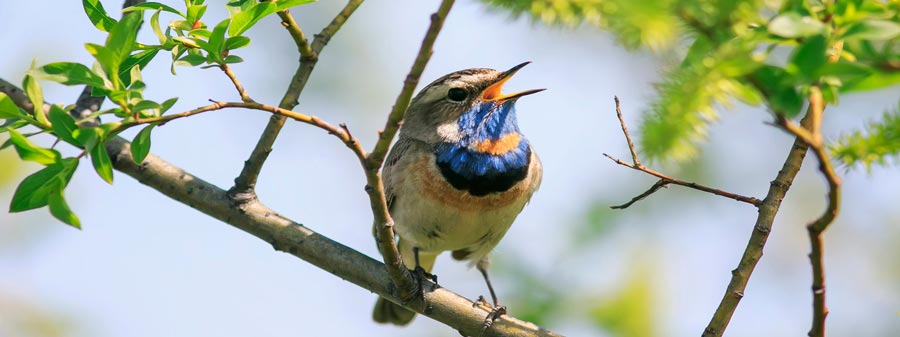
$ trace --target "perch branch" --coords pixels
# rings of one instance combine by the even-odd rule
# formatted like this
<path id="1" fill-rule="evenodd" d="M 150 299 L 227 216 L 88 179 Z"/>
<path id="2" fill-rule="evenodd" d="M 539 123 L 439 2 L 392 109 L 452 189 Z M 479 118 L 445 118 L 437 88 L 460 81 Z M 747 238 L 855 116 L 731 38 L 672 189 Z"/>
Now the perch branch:
<path id="1" fill-rule="evenodd" d="M 404 303 L 409 308 L 445 324 L 466 335 L 475 336 L 482 331 L 484 319 L 490 312 L 490 308 L 478 304 L 424 279 L 424 286 L 432 290 L 408 302 L 395 295 L 395 288 L 383 264 L 353 249 L 339 243 L 279 214 L 256 200 L 248 201 L 240 205 L 236 204 L 228 192 L 193 175 L 150 153 L 141 164 L 135 163 L 130 150 L 131 143 L 116 135 L 104 144 L 115 169 L 130 176 L 145 185 L 172 199 L 268 242 L 276 250 L 290 254 L 310 263 L 332 274 L 397 303 Z M 535 337 L 559 337 L 560 335 L 507 315 L 496 320 L 486 336 Z M 0 92 L 8 94 L 19 107 L 32 106 L 27 97 L 17 93 L 22 91 L 0 77 Z M 281 108 L 266 106 L 255 106 L 251 103 L 218 103 L 226 107 L 252 108 L 276 113 Z M 291 116 L 315 123 L 316 117 Z M 289 111 L 282 111 L 287 116 Z"/>
<path id="2" fill-rule="evenodd" d="M 721 196 L 750 204 L 759 207 L 761 201 L 754 197 L 749 197 L 709 187 L 695 183 L 683 181 L 666 175 L 648 168 L 641 164 L 638 158 L 637 152 L 623 117 L 618 97 L 614 97 L 617 116 L 619 120 L 621 128 L 625 136 L 633 161 L 631 164 L 605 153 L 602 154 L 620 165 L 652 175 L 661 179 L 645 192 L 635 197 L 625 204 L 610 207 L 614 209 L 624 209 L 654 193 L 661 188 L 671 184 L 683 186 Z"/>

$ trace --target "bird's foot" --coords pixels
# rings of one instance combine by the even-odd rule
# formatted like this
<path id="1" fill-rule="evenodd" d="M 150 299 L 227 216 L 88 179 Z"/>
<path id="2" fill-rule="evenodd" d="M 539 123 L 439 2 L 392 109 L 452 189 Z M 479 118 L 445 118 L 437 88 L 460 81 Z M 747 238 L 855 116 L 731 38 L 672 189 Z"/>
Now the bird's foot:
<path id="1" fill-rule="evenodd" d="M 437 275 L 429 273 L 422 267 L 416 267 L 413 271 L 418 283 L 419 288 L 423 293 L 424 297 L 424 280 L 431 280 L 436 287 L 438 285 L 438 281 Z M 434 288 L 432 286 L 432 291 Z"/>
<path id="2" fill-rule="evenodd" d="M 507 314 L 507 307 L 498 305 L 493 307 L 493 309 L 489 312 L 484 321 L 480 335 L 484 335 L 487 330 L 492 326 L 495 320 L 502 316 Z M 481 295 L 478 299 L 484 303 L 487 303 Z"/>

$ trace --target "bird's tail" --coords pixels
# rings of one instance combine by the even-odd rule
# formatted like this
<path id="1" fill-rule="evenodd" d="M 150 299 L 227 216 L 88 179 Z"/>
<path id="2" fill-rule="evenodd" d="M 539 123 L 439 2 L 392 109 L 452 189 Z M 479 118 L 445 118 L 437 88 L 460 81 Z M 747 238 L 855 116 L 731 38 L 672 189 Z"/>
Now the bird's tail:
<path id="1" fill-rule="evenodd" d="M 415 312 L 392 302 L 382 297 L 379 297 L 375 305 L 373 312 L 373 318 L 376 322 L 386 324 L 388 323 L 403 326 L 408 324 L 412 321 L 416 314 Z"/>
<path id="2" fill-rule="evenodd" d="M 415 312 L 400 305 L 392 302 L 380 296 L 375 305 L 373 312 L 373 320 L 379 323 L 388 323 L 403 326 L 408 324 L 412 321 L 416 314 Z M 398 243 L 398 248 L 405 266 L 411 270 L 415 268 L 415 258 L 412 248 L 401 239 Z M 437 255 L 423 252 L 419 253 L 419 261 L 420 265 L 425 271 L 430 273 L 434 265 Z"/>

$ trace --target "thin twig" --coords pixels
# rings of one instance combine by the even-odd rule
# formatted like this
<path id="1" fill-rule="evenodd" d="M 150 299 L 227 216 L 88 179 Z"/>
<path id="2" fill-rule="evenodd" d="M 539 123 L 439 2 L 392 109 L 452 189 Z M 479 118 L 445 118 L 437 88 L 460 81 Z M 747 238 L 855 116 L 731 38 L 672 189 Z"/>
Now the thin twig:
<path id="1" fill-rule="evenodd" d="M 781 168 L 776 177 L 771 183 L 766 197 L 758 207 L 759 212 L 746 247 L 736 268 L 731 271 L 732 276 L 722 298 L 709 323 L 702 334 L 703 337 L 721 337 L 743 296 L 750 277 L 763 254 L 763 249 L 771 231 L 774 220 L 782 202 L 799 170 L 809 147 L 802 139 L 796 138 Z M 809 119 L 804 117 L 804 121 Z"/>
<path id="2" fill-rule="evenodd" d="M 707 337 L 721 337 L 742 297 L 750 276 L 762 255 L 762 251 L 769 234 L 780 204 L 800 168 L 807 151 L 816 138 L 821 141 L 821 135 L 817 136 L 804 132 L 792 132 L 795 136 L 793 146 L 778 175 L 771 185 L 767 196 L 759 207 L 759 215 L 746 248 L 736 269 L 732 270 L 732 277 L 721 301 L 702 336 Z M 821 236 L 810 234 L 813 251 L 810 255 L 813 267 L 814 318 L 810 336 L 815 332 L 817 337 L 824 333 L 824 320 L 827 310 L 824 305 L 824 272 L 821 266 Z M 812 99 L 806 115 L 794 130 L 808 131 L 814 123 L 821 125 L 821 115 L 825 108 L 825 103 L 820 99 Z M 837 186 L 838 180 L 830 180 L 829 203 L 826 214 L 832 209 L 836 215 L 840 192 Z M 833 45 L 827 60 L 833 63 L 839 60 L 843 45 L 841 40 Z M 813 151 L 820 160 L 820 169 L 824 171 L 831 166 L 823 147 Z M 836 178 L 836 174 L 825 174 L 826 179 Z M 824 215 L 819 220 L 828 220 L 822 231 L 833 218 L 829 220 Z M 782 124 L 781 119 L 787 120 L 779 116 L 778 124 Z M 759 83 L 751 81 L 760 90 Z M 796 125 L 791 122 L 783 125 Z"/>
<path id="3" fill-rule="evenodd" d="M 615 95 L 614 98 L 617 116 L 620 122 L 621 127 L 626 139 L 633 161 L 634 166 L 641 167 L 642 165 L 638 158 L 636 149 L 626 125 L 623 115 L 621 111 L 621 106 L 619 98 Z"/>
<path id="4" fill-rule="evenodd" d="M 839 212 L 841 191 L 840 185 L 841 183 L 827 154 L 821 134 L 821 123 L 825 105 L 821 91 L 818 86 L 811 86 L 809 99 L 810 121 L 809 129 L 802 129 L 808 132 L 802 136 L 796 132 L 796 128 L 784 128 L 799 138 L 808 137 L 807 143 L 813 151 L 819 164 L 819 169 L 828 184 L 827 205 L 822 215 L 807 225 L 807 229 L 811 245 L 811 252 L 809 256 L 812 269 L 813 317 L 810 330 L 808 334 L 811 337 L 825 337 L 825 322 L 828 312 L 825 301 L 825 278 L 823 256 L 823 233 L 834 220 Z M 783 122 L 783 126 L 789 124 Z"/>
<path id="5" fill-rule="evenodd" d="M 334 18 L 315 38 L 312 44 L 309 44 L 302 30 L 287 10 L 278 13 L 283 25 L 291 35 L 297 45 L 301 55 L 299 64 L 279 105 L 280 109 L 291 110 L 298 104 L 298 100 L 317 62 L 320 53 L 330 39 L 363 1 L 359 0 L 350 0 L 342 10 Z M 276 139 L 286 120 L 283 116 L 273 114 L 238 176 L 234 180 L 235 184 L 228 192 L 237 203 L 255 199 L 255 188 L 259 175 Z"/>
<path id="6" fill-rule="evenodd" d="M 315 60 L 317 57 L 316 53 L 313 51 L 304 33 L 288 10 L 280 11 L 276 14 L 282 19 L 282 26 L 286 28 L 297 46 L 302 59 L 311 60 Z"/>
<path id="7" fill-rule="evenodd" d="M 253 102 L 249 95 L 244 88 L 234 73 L 231 69 L 227 64 L 224 64 L 219 67 L 226 75 L 230 80 L 239 94 L 243 102 Z"/>
<path id="8" fill-rule="evenodd" d="M 665 187 L 670 183 L 664 179 L 660 179 L 645 192 L 633 198 L 628 202 L 624 204 L 616 206 L 610 206 L 610 208 L 615 209 L 624 209 L 654 193 L 661 188 Z"/>
<path id="9" fill-rule="evenodd" d="M 438 10 L 431 17 L 431 22 L 412 67 L 404 82 L 404 85 L 387 120 L 385 127 L 373 149 L 367 158 L 365 165 L 367 182 L 366 191 L 370 200 L 370 204 L 374 217 L 376 239 L 389 275 L 396 286 L 400 297 L 405 300 L 411 300 L 417 293 L 417 283 L 413 281 L 412 276 L 403 264 L 394 238 L 393 221 L 389 213 L 380 172 L 388 148 L 398 130 L 402 119 L 410 102 L 414 90 L 425 67 L 433 52 L 434 43 L 455 0 L 442 0 Z"/>
<path id="10" fill-rule="evenodd" d="M 605 153 L 602 154 L 620 165 L 652 175 L 661 179 L 655 185 L 645 192 L 635 197 L 627 203 L 619 206 L 610 206 L 614 209 L 623 209 L 629 207 L 634 203 L 645 198 L 668 184 L 673 184 L 687 187 L 743 202 L 759 207 L 761 201 L 754 197 L 749 197 L 709 187 L 695 183 L 683 181 L 666 175 L 643 166 L 638 158 L 637 152 L 629 132 L 620 107 L 620 101 L 618 97 L 614 96 L 617 116 L 619 120 L 621 128 L 624 134 L 633 160 L 633 165 Z"/>

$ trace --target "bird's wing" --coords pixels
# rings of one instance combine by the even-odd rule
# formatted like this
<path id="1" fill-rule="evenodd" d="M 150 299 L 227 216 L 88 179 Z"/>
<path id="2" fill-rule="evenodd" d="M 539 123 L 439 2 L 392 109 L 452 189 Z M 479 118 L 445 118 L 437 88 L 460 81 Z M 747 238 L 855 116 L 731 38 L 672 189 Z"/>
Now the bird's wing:
<path id="1" fill-rule="evenodd" d="M 382 170 L 382 179 L 388 210 L 392 212 L 394 203 L 398 196 L 398 185 L 401 180 L 404 179 L 401 167 L 408 165 L 413 156 L 410 156 L 411 151 L 423 149 L 427 147 L 423 142 L 409 138 L 404 137 L 400 137 L 391 149 L 384 163 Z M 376 230 L 373 223 L 373 235 L 377 239 Z"/>

